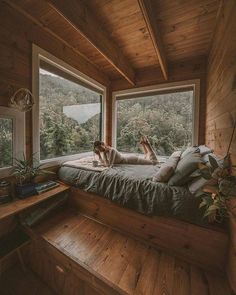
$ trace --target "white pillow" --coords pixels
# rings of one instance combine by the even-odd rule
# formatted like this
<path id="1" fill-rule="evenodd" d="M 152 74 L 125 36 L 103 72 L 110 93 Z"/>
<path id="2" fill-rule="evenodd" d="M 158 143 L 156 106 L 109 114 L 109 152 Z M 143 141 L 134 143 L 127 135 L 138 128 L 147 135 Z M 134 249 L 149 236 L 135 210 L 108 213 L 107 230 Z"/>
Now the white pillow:
<path id="1" fill-rule="evenodd" d="M 165 163 L 163 163 L 158 171 L 153 177 L 153 181 L 158 182 L 168 182 L 172 175 L 174 174 L 175 170 L 176 167 L 180 159 L 181 153 L 181 151 L 177 151 L 173 153 Z"/>

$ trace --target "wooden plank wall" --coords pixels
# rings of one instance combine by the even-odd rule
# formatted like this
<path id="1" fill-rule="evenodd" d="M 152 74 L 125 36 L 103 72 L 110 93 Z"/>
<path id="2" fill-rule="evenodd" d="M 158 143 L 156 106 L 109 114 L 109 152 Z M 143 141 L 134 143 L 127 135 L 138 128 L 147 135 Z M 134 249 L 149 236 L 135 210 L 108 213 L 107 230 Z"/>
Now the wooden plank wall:
<path id="1" fill-rule="evenodd" d="M 31 89 L 32 55 L 32 42 L 47 51 L 84 73 L 93 78 L 105 86 L 109 85 L 109 81 L 107 77 L 93 65 L 86 61 L 54 36 L 32 21 L 3 2 L 2 0 L 0 3 L 0 105 L 4 106 L 8 106 L 10 96 L 20 87 L 25 87 Z M 26 141 L 27 147 L 26 152 L 28 156 L 32 153 L 32 113 L 26 113 Z"/>
<path id="2" fill-rule="evenodd" d="M 236 118 L 236 25 L 235 21 L 236 17 L 236 0 L 224 0 L 220 13 L 216 30 L 208 61 L 207 88 L 206 126 L 206 144 L 215 150 L 215 153 L 221 156 L 225 155 L 232 132 L 233 123 Z M 236 290 L 236 241 L 235 237 L 236 227 L 235 217 L 230 223 L 231 238 L 231 242 L 229 254 L 229 262 L 228 269 L 229 279 L 235 292 Z M 231 149 L 231 158 L 234 165 L 236 164 L 236 135 L 234 137 Z"/>
<path id="3" fill-rule="evenodd" d="M 213 148 L 217 154 L 222 156 L 226 153 L 230 138 L 232 133 L 233 121 L 236 120 L 236 37 L 236 25 L 235 21 L 236 17 L 236 0 L 225 0 L 221 10 L 213 42 L 208 61 L 207 88 L 206 124 L 206 144 Z M 236 137 L 235 135 L 230 153 L 231 152 L 233 163 L 236 164 Z"/>

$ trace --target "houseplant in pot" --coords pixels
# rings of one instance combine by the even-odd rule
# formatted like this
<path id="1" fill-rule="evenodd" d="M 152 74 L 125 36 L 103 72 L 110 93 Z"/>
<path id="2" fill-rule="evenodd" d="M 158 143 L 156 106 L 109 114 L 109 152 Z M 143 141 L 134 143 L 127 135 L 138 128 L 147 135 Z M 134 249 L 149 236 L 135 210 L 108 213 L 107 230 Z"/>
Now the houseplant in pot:
<path id="1" fill-rule="evenodd" d="M 236 121 L 234 121 L 233 126 L 233 130 L 225 157 L 219 162 L 213 157 L 209 155 L 209 165 L 201 164 L 199 166 L 199 171 L 201 176 L 208 181 L 212 183 L 210 188 L 201 189 L 197 192 L 196 196 L 201 197 L 202 201 L 200 204 L 200 208 L 204 208 L 205 212 L 204 217 L 207 217 L 209 222 L 223 222 L 226 217 L 232 216 L 232 212 L 228 205 L 231 198 L 236 198 L 236 175 L 233 175 L 232 169 L 236 165 L 232 165 L 230 157 L 230 150 L 231 146 L 234 136 L 236 128 Z"/>
<path id="2" fill-rule="evenodd" d="M 36 194 L 34 179 L 38 176 L 41 175 L 51 175 L 56 173 L 43 169 L 42 168 L 42 164 L 34 164 L 37 163 L 33 157 L 27 160 L 24 154 L 23 155 L 22 159 L 14 159 L 13 173 L 12 174 L 15 178 L 16 179 L 16 183 L 15 188 L 17 197 L 22 199 L 30 196 Z"/>

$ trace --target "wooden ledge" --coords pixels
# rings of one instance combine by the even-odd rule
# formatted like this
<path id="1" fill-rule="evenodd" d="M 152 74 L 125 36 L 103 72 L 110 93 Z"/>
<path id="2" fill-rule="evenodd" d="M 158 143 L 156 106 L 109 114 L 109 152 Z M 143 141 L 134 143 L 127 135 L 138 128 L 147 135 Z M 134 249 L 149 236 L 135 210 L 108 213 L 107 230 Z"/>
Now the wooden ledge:
<path id="1" fill-rule="evenodd" d="M 61 185 L 44 193 L 37 195 L 32 196 L 22 200 L 18 199 L 6 204 L 0 205 L 0 220 L 1 220 L 5 218 L 16 214 L 28 208 L 44 201 L 51 198 L 56 195 L 62 192 L 68 191 L 70 188 L 69 186 L 64 184 L 59 184 Z"/>

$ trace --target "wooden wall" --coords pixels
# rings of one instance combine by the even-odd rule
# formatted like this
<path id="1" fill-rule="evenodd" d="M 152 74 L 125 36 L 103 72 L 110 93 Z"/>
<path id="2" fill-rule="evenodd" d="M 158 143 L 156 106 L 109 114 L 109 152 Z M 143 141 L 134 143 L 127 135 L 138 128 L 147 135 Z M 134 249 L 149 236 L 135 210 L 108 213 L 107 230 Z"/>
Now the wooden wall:
<path id="1" fill-rule="evenodd" d="M 217 154 L 222 156 L 226 153 L 228 144 L 232 133 L 233 121 L 236 120 L 236 37 L 236 25 L 235 21 L 236 17 L 236 0 L 225 0 L 221 10 L 213 42 L 208 61 L 207 88 L 206 126 L 206 144 L 213 148 Z M 236 137 L 235 135 L 231 149 L 231 155 L 234 164 L 236 164 Z"/>
<path id="2" fill-rule="evenodd" d="M 236 119 L 236 21 L 236 0 L 224 0 L 219 17 L 211 50 L 208 61 L 207 86 L 206 128 L 206 144 L 215 150 L 215 153 L 221 156 L 225 155 L 232 132 L 233 123 Z M 230 221 L 231 242 L 229 254 L 229 262 L 228 269 L 229 279 L 235 292 L 236 290 L 236 237 L 235 239 L 236 226 L 235 217 Z M 233 142 L 231 148 L 231 158 L 234 165 L 236 164 L 236 136 L 234 136 Z"/>
<path id="3" fill-rule="evenodd" d="M 107 76 L 102 73 L 98 68 L 91 64 L 78 54 L 69 46 L 45 28 L 30 18 L 30 16 L 14 9 L 1 0 L 0 5 L 0 105 L 8 106 L 9 98 L 15 90 L 21 87 L 26 87 L 31 89 L 31 76 L 32 42 L 44 49 L 108 87 L 107 92 L 106 115 L 107 119 L 106 130 L 106 141 L 111 145 L 112 121 L 112 107 L 111 103 L 112 91 L 133 87 L 123 79 L 113 81 L 110 88 L 110 82 Z M 170 64 L 169 69 L 169 82 L 193 79 L 197 78 L 201 79 L 201 99 L 200 112 L 201 116 L 199 130 L 200 143 L 203 143 L 205 139 L 205 85 L 206 63 L 206 58 L 201 57 Z M 136 72 L 136 79 L 137 87 L 157 84 L 165 82 L 159 68 L 147 68 Z M 32 113 L 26 113 L 26 141 L 27 147 L 26 152 L 28 156 L 32 153 Z"/>
<path id="4" fill-rule="evenodd" d="M 0 105 L 4 106 L 8 106 L 10 96 L 20 87 L 25 87 L 31 89 L 32 55 L 32 42 L 47 51 L 84 73 L 106 86 L 109 85 L 109 79 L 97 68 L 84 59 L 83 57 L 77 54 L 68 46 L 67 46 L 56 37 L 42 27 L 35 23 L 28 17 L 17 11 L 1 1 L 0 4 Z M 26 113 L 26 141 L 27 147 L 26 152 L 28 156 L 32 153 L 32 113 Z"/>

